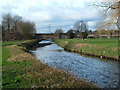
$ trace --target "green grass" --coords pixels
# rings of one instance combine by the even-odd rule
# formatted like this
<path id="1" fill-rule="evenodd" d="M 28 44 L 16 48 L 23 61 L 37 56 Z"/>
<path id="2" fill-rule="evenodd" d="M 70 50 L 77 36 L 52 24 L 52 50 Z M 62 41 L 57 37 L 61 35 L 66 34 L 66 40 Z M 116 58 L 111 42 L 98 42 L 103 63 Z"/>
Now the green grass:
<path id="1" fill-rule="evenodd" d="M 74 38 L 76 39 L 61 39 L 54 41 L 59 45 L 63 47 L 63 48 L 70 49 L 77 51 L 85 52 L 85 53 L 97 55 L 101 55 L 109 57 L 118 58 L 118 39 L 112 38 L 114 39 L 85 39 L 87 40 L 78 39 Z"/>
<path id="2" fill-rule="evenodd" d="M 2 63 L 2 41 L 0 41 L 0 67 Z"/>
<path id="3" fill-rule="evenodd" d="M 7 48 L 3 47 L 2 50 L 3 51 L 2 54 L 2 63 L 4 63 L 10 56 L 9 52 Z"/>
<path id="4" fill-rule="evenodd" d="M 17 88 L 18 86 L 21 87 L 19 86 L 21 85 L 17 84 L 20 80 L 19 79 L 23 80 L 22 78 L 18 78 L 18 76 L 20 76 L 24 73 L 27 71 L 23 69 L 22 68 L 26 66 L 30 66 L 33 62 L 32 61 L 26 62 L 19 62 L 19 59 L 17 62 L 17 60 L 12 62 L 8 62 L 7 59 L 11 57 L 13 57 L 20 54 L 24 52 L 20 47 L 11 47 L 9 48 L 5 46 L 16 45 L 18 45 L 22 43 L 23 42 L 25 41 L 5 41 L 4 43 L 3 41 L 2 56 L 2 67 L 3 65 L 2 70 L 3 73 L 2 76 L 3 79 L 2 80 L 3 88 L 8 88 L 12 87 L 13 88 Z"/>
<path id="5" fill-rule="evenodd" d="M 16 44 L 17 45 L 18 45 L 24 42 L 26 40 L 21 40 L 23 41 L 5 41 L 2 43 L 2 47 L 3 47 Z"/>
<path id="6" fill-rule="evenodd" d="M 1 59 L 0 58 L 1 64 L 3 62 L 4 63 L 10 56 L 8 48 L 6 48 L 6 46 L 13 45 L 18 45 L 26 41 L 24 40 L 22 41 L 5 41 L 1 42 L 1 48 L 2 46 L 1 51 L 2 53 L 0 55 L 3 55 L 0 57 Z"/>
<path id="7" fill-rule="evenodd" d="M 89 43 L 95 45 L 99 45 L 111 47 L 118 47 L 118 39 L 112 38 L 114 39 L 88 39 L 84 40 L 76 38 L 74 39 L 61 39 L 62 41 L 67 41 L 71 43 Z M 58 41 L 57 39 L 56 41 Z M 59 40 L 60 40 L 60 39 L 59 39 Z"/>
<path id="8" fill-rule="evenodd" d="M 63 71 L 49 67 L 47 64 L 43 64 L 35 58 L 35 57 L 28 53 L 23 50 L 24 47 L 15 45 L 13 44 L 19 44 L 23 42 L 24 41 L 16 41 L 16 43 L 12 41 L 13 42 L 3 42 L 4 47 L 3 48 L 3 57 L 2 62 L 3 60 L 2 68 L 2 72 L 3 72 L 2 76 L 2 80 L 3 88 L 32 88 L 30 87 L 39 88 L 73 88 L 93 88 L 97 87 L 93 85 L 93 84 L 85 82 L 85 80 L 75 78 L 75 77 L 71 75 L 66 73 Z"/>

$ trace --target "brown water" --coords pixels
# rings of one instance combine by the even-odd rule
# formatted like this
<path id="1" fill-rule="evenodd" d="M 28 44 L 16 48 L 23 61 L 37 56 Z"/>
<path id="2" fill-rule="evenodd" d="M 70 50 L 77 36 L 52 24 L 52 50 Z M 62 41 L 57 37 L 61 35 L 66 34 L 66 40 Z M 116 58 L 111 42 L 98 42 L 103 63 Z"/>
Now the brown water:
<path id="1" fill-rule="evenodd" d="M 103 88 L 114 88 L 119 87 L 118 82 L 119 82 L 118 77 L 118 66 L 120 63 L 116 61 L 110 60 L 104 60 L 96 58 L 88 57 L 83 56 L 79 54 L 73 53 L 68 52 L 64 51 L 65 50 L 56 44 L 54 42 L 53 44 L 41 47 L 37 47 L 35 50 L 31 50 L 31 52 L 35 55 L 37 59 L 41 60 L 43 63 L 47 63 L 50 66 L 58 68 L 66 71 L 75 75 L 79 78 L 83 78 L 90 82 L 92 82 L 96 85 Z M 49 41 L 45 40 L 39 43 L 39 44 L 43 43 L 47 43 Z"/>

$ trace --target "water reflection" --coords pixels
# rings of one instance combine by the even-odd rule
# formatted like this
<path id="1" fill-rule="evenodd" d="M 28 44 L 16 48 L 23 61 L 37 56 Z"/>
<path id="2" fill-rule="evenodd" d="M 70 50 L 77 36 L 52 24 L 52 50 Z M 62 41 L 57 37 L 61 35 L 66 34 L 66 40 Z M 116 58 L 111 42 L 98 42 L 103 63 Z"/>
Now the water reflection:
<path id="1" fill-rule="evenodd" d="M 118 64 L 120 64 L 116 61 L 107 60 L 103 60 L 95 58 L 87 57 L 79 55 L 80 54 L 72 53 L 64 51 L 64 49 L 60 47 L 56 44 L 55 43 L 53 44 L 42 47 L 36 48 L 37 49 L 32 51 L 34 55 L 44 63 L 46 63 L 51 66 L 58 68 L 63 69 L 73 74 L 88 80 L 88 81 L 92 82 L 101 87 L 108 87 L 106 88 L 118 87 Z M 44 41 L 43 41 L 44 43 L 46 42 Z"/>

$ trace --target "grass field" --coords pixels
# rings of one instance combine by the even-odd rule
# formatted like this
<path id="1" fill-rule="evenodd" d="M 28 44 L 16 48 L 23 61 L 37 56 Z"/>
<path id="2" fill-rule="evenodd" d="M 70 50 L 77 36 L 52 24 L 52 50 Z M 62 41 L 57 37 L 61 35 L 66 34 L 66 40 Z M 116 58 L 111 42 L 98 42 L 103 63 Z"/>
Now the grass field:
<path id="1" fill-rule="evenodd" d="M 8 58 L 9 58 L 10 55 L 9 54 L 8 48 L 4 48 L 7 46 L 16 44 L 17 45 L 21 44 L 25 41 L 4 41 L 3 43 L 1 42 L 2 51 L 3 51 L 1 55 L 2 55 L 0 60 L 2 64 L 2 60 L 3 62 Z"/>
<path id="2" fill-rule="evenodd" d="M 2 44 L 3 47 L 16 44 L 17 45 L 23 43 L 25 40 L 21 41 L 4 41 Z"/>
<path id="3" fill-rule="evenodd" d="M 2 57 L 3 55 L 2 62 L 3 60 L 2 67 L 2 71 L 3 73 L 2 78 L 2 82 L 3 88 L 42 88 L 40 87 L 45 88 L 93 88 L 97 87 L 90 83 L 88 83 L 81 79 L 77 79 L 73 76 L 68 74 L 63 71 L 49 67 L 47 64 L 42 64 L 40 61 L 36 60 L 36 58 L 30 54 L 24 51 L 22 46 L 18 46 L 18 44 L 20 44 L 25 41 L 14 41 L 10 42 L 3 42 L 3 48 Z"/>
<path id="4" fill-rule="evenodd" d="M 77 51 L 80 52 L 84 52 L 89 54 L 100 55 L 108 57 L 118 58 L 118 46 L 119 48 L 118 43 L 118 39 L 112 38 L 114 39 L 88 39 L 84 40 L 80 39 L 60 39 L 55 41 L 57 44 L 64 48 Z"/>

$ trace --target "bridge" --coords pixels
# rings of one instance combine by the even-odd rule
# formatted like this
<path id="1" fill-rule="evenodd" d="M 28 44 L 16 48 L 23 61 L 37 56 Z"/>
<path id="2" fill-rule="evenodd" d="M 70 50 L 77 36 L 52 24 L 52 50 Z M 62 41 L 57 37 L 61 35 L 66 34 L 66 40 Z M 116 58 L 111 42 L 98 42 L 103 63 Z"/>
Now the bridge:
<path id="1" fill-rule="evenodd" d="M 58 39 L 59 37 L 59 36 L 53 33 L 40 33 L 42 34 L 39 33 L 37 34 L 35 34 L 34 38 L 39 39 Z M 68 38 L 68 35 L 66 33 L 62 33 L 64 34 L 61 34 L 61 38 Z"/>

